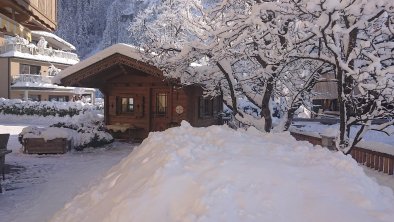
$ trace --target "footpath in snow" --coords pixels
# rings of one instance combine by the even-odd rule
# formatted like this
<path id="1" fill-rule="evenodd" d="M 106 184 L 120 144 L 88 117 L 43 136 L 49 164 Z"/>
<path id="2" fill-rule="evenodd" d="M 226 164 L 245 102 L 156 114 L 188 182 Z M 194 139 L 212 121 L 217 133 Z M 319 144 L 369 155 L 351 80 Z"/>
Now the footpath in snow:
<path id="1" fill-rule="evenodd" d="M 183 126 L 152 134 L 127 157 L 114 167 L 110 171 L 99 183 L 86 192 L 76 197 L 54 216 L 51 221 L 105 221 L 109 222 L 124 221 L 277 221 L 330 221 L 355 221 L 360 222 L 383 221 L 392 222 L 394 217 L 394 196 L 391 189 L 379 185 L 365 174 L 363 170 L 350 156 L 313 146 L 306 142 L 298 142 L 287 133 L 279 134 L 264 134 L 252 129 L 246 131 L 234 131 L 224 126 L 214 126 L 207 128 L 194 128 L 182 121 Z"/>
<path id="2" fill-rule="evenodd" d="M 59 210 L 78 193 L 85 191 L 96 183 L 109 169 L 132 151 L 132 145 L 125 143 L 115 143 L 103 148 L 95 149 L 87 149 L 81 152 L 72 152 L 62 155 L 31 155 L 23 154 L 21 150 L 21 145 L 18 141 L 18 135 L 23 128 L 34 123 L 44 125 L 52 124 L 58 120 L 52 121 L 48 119 L 42 121 L 32 120 L 27 124 L 20 121 L 16 125 L 11 118 L 6 121 L 4 120 L 0 121 L 0 133 L 10 133 L 11 135 L 7 148 L 12 150 L 12 153 L 6 156 L 6 164 L 10 164 L 10 171 L 6 175 L 6 180 L 2 182 L 5 192 L 0 195 L 0 222 L 40 222 L 47 221 L 52 217 L 55 212 Z"/>

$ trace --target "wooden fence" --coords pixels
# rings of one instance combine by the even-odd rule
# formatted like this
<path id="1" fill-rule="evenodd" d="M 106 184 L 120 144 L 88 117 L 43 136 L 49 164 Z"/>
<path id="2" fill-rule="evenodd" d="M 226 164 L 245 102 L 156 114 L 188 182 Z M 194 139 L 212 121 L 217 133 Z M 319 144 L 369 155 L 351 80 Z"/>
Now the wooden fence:
<path id="1" fill-rule="evenodd" d="M 351 156 L 359 163 L 376 170 L 382 172 L 386 174 L 393 175 L 394 169 L 394 156 L 389 154 L 379 152 L 370 150 L 363 148 L 358 147 L 354 147 L 351 152 Z M 301 133 L 291 132 L 291 134 L 296 140 L 301 141 L 307 141 L 314 145 L 322 145 L 321 137 L 315 137 L 310 135 L 306 135 Z"/>

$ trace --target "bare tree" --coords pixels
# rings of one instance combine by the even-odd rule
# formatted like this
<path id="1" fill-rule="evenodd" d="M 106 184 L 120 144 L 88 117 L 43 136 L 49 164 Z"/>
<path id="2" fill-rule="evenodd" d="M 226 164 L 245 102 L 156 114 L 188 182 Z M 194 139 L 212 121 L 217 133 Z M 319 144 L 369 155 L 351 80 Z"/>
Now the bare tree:
<path id="1" fill-rule="evenodd" d="M 300 104 L 314 84 L 319 73 L 311 68 L 317 68 L 327 62 L 311 58 L 305 63 L 304 59 L 293 59 L 292 54 L 302 47 L 312 36 L 308 36 L 303 28 L 297 25 L 298 10 L 295 10 L 293 3 L 281 4 L 281 2 L 232 0 L 223 2 L 217 1 L 174 0 L 164 2 L 161 6 L 149 9 L 137 17 L 131 28 L 132 33 L 141 33 L 140 38 L 141 46 L 144 50 L 147 61 L 151 61 L 172 77 L 180 78 L 184 83 L 201 83 L 205 86 L 207 93 L 213 93 L 222 92 L 225 96 L 225 102 L 233 111 L 237 119 L 255 126 L 259 125 L 261 119 L 250 117 L 237 106 L 237 96 L 245 97 L 261 110 L 260 115 L 264 123 L 263 130 L 270 132 L 272 128 L 272 116 L 270 102 L 273 96 L 286 96 L 288 100 L 288 107 L 286 107 L 286 120 L 283 129 L 288 128 L 290 122 L 296 106 Z M 290 71 L 306 66 L 310 69 L 306 72 Z"/>
<path id="2" fill-rule="evenodd" d="M 379 126 L 372 126 L 372 119 L 392 115 L 392 107 L 381 105 L 393 103 L 393 85 L 393 14 L 394 6 L 392 1 L 345 0 L 341 1 L 323 1 L 291 0 L 297 9 L 304 13 L 299 17 L 303 25 L 318 38 L 318 41 L 309 41 L 314 50 L 306 54 L 299 54 L 303 56 L 323 60 L 335 67 L 335 74 L 338 81 L 338 97 L 340 113 L 340 131 L 336 146 L 345 153 L 349 153 L 352 147 L 360 141 L 368 129 L 382 130 L 393 124 L 393 120 Z M 352 125 L 361 125 L 352 142 L 349 137 Z"/>

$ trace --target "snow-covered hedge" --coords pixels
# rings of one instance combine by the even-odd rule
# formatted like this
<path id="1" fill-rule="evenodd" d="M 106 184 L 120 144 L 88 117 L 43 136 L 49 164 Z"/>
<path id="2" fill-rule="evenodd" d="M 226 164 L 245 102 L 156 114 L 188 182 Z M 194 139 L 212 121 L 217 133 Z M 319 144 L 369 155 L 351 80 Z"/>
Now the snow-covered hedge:
<path id="1" fill-rule="evenodd" d="M 26 115 L 31 116 L 35 115 L 40 116 L 60 116 L 58 117 L 70 116 L 70 117 L 81 114 L 87 111 L 94 110 L 102 109 L 103 105 L 93 105 L 88 103 L 76 102 L 53 102 L 43 101 L 39 102 L 31 101 L 23 101 L 19 99 L 14 99 L 10 100 L 8 99 L 0 98 L 0 114 L 21 115 Z"/>
<path id="2" fill-rule="evenodd" d="M 72 118 L 75 121 L 66 122 L 60 122 L 44 128 L 39 128 L 34 126 L 30 126 L 23 129 L 19 136 L 19 140 L 22 144 L 24 138 L 42 138 L 45 140 L 51 140 L 57 138 L 65 138 L 72 141 L 73 148 L 77 150 L 81 150 L 87 147 L 98 147 L 113 142 L 113 137 L 107 132 L 105 130 L 103 123 L 103 119 L 102 115 L 90 111 L 89 115 L 78 115 Z"/>

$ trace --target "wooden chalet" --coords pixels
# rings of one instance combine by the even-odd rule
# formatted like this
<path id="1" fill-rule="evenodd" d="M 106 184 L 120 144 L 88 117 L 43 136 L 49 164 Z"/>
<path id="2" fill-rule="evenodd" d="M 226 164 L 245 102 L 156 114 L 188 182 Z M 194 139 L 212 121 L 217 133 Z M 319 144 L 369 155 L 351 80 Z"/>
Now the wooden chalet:
<path id="1" fill-rule="evenodd" d="M 221 123 L 218 114 L 222 111 L 223 105 L 221 97 L 211 98 L 203 98 L 203 88 L 196 86 L 183 86 L 172 79 L 166 79 L 161 70 L 140 60 L 140 55 L 137 49 L 132 46 L 124 44 L 116 44 L 79 63 L 64 70 L 60 74 L 60 81 L 62 85 L 71 86 L 98 88 L 105 96 L 105 124 L 111 129 L 115 131 L 121 131 L 130 136 L 142 139 L 147 137 L 148 133 L 152 131 L 161 131 L 173 126 L 178 126 L 182 120 L 186 120 L 193 126 L 199 127 L 212 125 Z"/>

